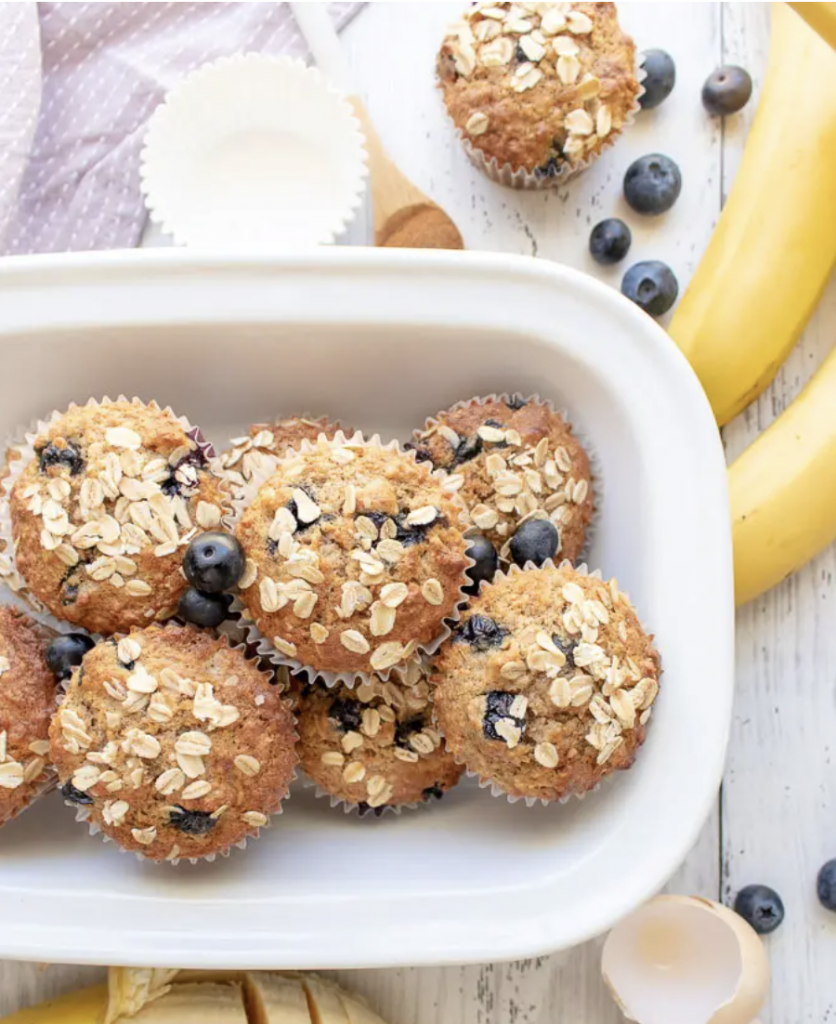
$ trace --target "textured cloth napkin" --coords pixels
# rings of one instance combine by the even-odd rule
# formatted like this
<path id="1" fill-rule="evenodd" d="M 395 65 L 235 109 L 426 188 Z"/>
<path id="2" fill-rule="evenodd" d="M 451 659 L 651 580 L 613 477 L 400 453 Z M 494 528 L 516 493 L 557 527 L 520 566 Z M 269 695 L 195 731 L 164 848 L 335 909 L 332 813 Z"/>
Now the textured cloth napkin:
<path id="1" fill-rule="evenodd" d="M 193 68 L 222 56 L 251 51 L 273 54 L 304 54 L 307 50 L 288 6 L 283 3 L 91 3 L 0 3 L 0 96 L 5 107 L 0 112 L 0 251 L 9 254 L 130 247 L 137 244 L 146 219 L 139 187 L 139 155 L 148 118 L 171 86 Z M 363 4 L 359 3 L 331 3 L 331 13 L 340 29 Z"/>

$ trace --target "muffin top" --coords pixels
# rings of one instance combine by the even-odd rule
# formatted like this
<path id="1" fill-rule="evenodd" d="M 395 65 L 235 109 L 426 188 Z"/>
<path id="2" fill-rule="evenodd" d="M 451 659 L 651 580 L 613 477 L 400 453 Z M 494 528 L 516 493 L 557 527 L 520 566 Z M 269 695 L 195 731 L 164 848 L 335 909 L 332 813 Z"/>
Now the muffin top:
<path id="1" fill-rule="evenodd" d="M 449 114 L 470 142 L 489 159 L 550 178 L 594 155 L 617 137 L 635 106 L 640 89 L 633 41 L 620 29 L 614 3 L 477 3 L 448 31 L 438 58 L 439 80 Z"/>
<path id="2" fill-rule="evenodd" d="M 48 733 L 50 720 L 56 704 L 56 683 L 45 662 L 46 640 L 33 622 L 19 612 L 8 607 L 0 607 L 0 824 L 13 817 L 37 796 L 51 776 L 47 758 L 49 750 Z"/>
<path id="3" fill-rule="evenodd" d="M 299 416 L 282 419 L 272 423 L 261 423 L 252 425 L 248 435 L 232 439 L 229 448 L 218 456 L 212 467 L 231 484 L 236 495 L 255 477 L 263 480 L 274 472 L 279 460 L 287 455 L 289 449 L 298 449 L 303 440 L 314 442 L 321 433 L 331 440 L 340 430 L 348 434 L 354 432 L 324 417 L 318 419 Z"/>
<path id="4" fill-rule="evenodd" d="M 294 722 L 289 710 L 257 665 L 223 640 L 187 627 L 154 626 L 102 643 L 88 653 L 74 673 L 50 732 L 51 753 L 68 801 L 88 808 L 91 820 L 122 847 L 154 860 L 203 857 L 226 849 L 265 824 L 286 794 L 296 763 Z"/>
<path id="5" fill-rule="evenodd" d="M 376 444 L 366 445 L 358 435 L 352 441 L 319 439 L 313 447 L 281 463 L 275 475 L 263 485 L 236 530 L 247 557 L 241 597 L 262 634 L 270 639 L 279 653 L 313 669 L 351 675 L 385 671 L 413 656 L 418 646 L 431 643 L 443 631 L 443 619 L 453 613 L 460 600 L 466 565 L 461 503 L 413 456 Z"/>
<path id="6" fill-rule="evenodd" d="M 437 658 L 434 697 L 437 720 L 452 752 L 472 770 L 513 796 L 554 800 L 588 791 L 613 770 L 629 768 L 645 736 L 645 727 L 659 687 L 660 659 L 628 600 L 613 580 L 609 583 L 566 567 L 546 567 L 523 572 L 515 571 L 484 587 Z"/>
<path id="7" fill-rule="evenodd" d="M 429 666 L 424 659 L 416 659 L 394 671 L 386 682 L 375 675 L 352 691 L 343 685 L 330 689 L 320 682 L 309 684 L 297 679 L 294 683 L 301 768 L 327 793 L 357 807 L 362 815 L 370 810 L 380 814 L 385 806 L 397 806 L 438 799 L 458 780 L 463 770 L 445 750 L 439 731 L 433 726 L 428 682 Z"/>
<path id="8" fill-rule="evenodd" d="M 558 529 L 558 549 L 551 555 L 574 561 L 580 556 L 594 508 L 589 459 L 568 423 L 548 406 L 514 396 L 509 402 L 493 398 L 469 402 L 438 414 L 414 437 L 412 445 L 419 460 L 426 460 L 451 474 L 449 481 L 466 504 L 472 525 L 486 535 L 506 560 L 509 556 L 509 541 L 523 521 L 533 518 L 549 519 Z"/>
<path id="9" fill-rule="evenodd" d="M 17 568 L 29 589 L 56 617 L 104 635 L 171 617 L 187 584 L 180 571 L 183 549 L 200 530 L 218 528 L 224 499 L 221 483 L 208 468 L 205 449 L 170 412 L 157 406 L 123 401 L 98 405 L 74 406 L 34 440 L 35 455 L 15 482 L 10 499 Z"/>

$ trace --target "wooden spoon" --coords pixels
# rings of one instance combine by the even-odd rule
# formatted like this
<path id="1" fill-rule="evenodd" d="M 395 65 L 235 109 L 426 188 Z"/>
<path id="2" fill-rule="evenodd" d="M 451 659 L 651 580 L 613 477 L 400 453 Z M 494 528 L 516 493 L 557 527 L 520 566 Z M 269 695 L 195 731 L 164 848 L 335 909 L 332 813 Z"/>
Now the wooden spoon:
<path id="1" fill-rule="evenodd" d="M 447 214 L 415 186 L 398 168 L 388 156 L 365 108 L 351 82 L 351 76 L 325 3 L 297 2 L 289 5 L 321 71 L 336 85 L 347 93 L 366 138 L 374 213 L 375 245 L 380 246 L 414 248 L 464 249 L 462 235 Z"/>

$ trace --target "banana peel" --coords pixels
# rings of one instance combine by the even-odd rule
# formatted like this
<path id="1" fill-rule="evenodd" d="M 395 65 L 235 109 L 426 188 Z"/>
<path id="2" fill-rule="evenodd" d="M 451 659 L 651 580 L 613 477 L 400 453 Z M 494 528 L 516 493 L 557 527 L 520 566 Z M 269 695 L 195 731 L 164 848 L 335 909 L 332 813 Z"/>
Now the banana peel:
<path id="1" fill-rule="evenodd" d="M 70 994 L 4 1018 L 1 1024 L 129 1024 L 132 1020 L 136 1024 L 385 1024 L 359 996 L 347 992 L 333 982 L 316 976 L 289 972 L 212 972 L 116 968 L 109 969 L 108 986 L 98 986 Z"/>
<path id="2" fill-rule="evenodd" d="M 798 2 L 788 4 L 836 51 L 836 3 L 828 2 Z"/>

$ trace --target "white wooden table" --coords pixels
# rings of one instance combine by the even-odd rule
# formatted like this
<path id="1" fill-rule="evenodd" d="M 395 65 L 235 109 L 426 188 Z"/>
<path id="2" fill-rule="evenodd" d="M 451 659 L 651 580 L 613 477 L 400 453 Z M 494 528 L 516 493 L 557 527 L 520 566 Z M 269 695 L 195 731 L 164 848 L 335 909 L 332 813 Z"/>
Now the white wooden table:
<path id="1" fill-rule="evenodd" d="M 657 111 L 644 114 L 630 135 L 590 173 L 559 192 L 520 194 L 497 188 L 472 170 L 452 137 L 433 86 L 433 60 L 442 29 L 461 3 L 371 3 L 344 34 L 345 44 L 372 115 L 392 155 L 456 219 L 468 247 L 531 254 L 581 267 L 618 286 L 621 271 L 600 272 L 585 252 L 591 225 L 606 215 L 623 215 L 634 229 L 631 259 L 662 258 L 671 264 L 684 288 L 707 242 L 738 163 L 755 104 L 723 125 L 704 116 L 699 98 L 702 81 L 718 62 L 742 63 L 761 84 L 768 41 L 767 3 L 624 3 L 621 18 L 643 48 L 667 48 L 677 61 L 678 81 L 674 95 Z M 738 614 L 737 696 L 726 776 L 717 806 L 696 847 L 671 883 L 671 890 L 729 900 L 742 885 L 760 881 L 774 886 L 784 897 L 788 919 L 768 943 L 773 969 L 773 989 L 762 1024 L 821 1024 L 836 1017 L 836 917 L 821 910 L 815 898 L 815 877 L 821 863 L 836 855 L 836 767 L 831 764 L 831 746 L 836 750 L 836 553 L 833 549 L 775 591 Z M 344 980 L 368 995 L 392 1024 L 613 1024 L 621 1019 L 603 988 L 598 969 L 600 941 L 570 952 L 518 964 L 345 973 Z M 834 281 L 802 342 L 765 395 L 725 431 L 727 452 L 732 458 L 754 439 L 799 391 L 836 339 L 836 285 Z M 680 202 L 665 218 L 643 221 L 628 212 L 620 196 L 622 174 L 633 157 L 652 151 L 666 152 L 681 164 L 685 184 Z M 101 976 L 98 970 L 0 963 L 0 1014 Z M 697 655 L 710 664 L 711 637 L 704 637 Z M 775 188 L 780 188 L 780 169 L 774 168 Z"/>

